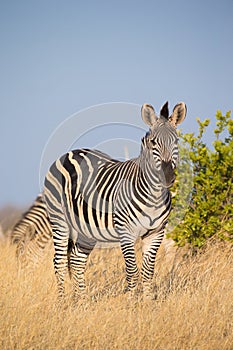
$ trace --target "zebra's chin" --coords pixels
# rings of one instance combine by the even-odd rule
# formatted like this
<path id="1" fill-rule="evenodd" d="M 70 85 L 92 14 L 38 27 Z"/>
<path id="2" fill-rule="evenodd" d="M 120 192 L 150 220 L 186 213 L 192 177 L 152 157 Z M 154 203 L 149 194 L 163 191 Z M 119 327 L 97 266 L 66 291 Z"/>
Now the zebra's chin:
<path id="1" fill-rule="evenodd" d="M 175 176 L 169 181 L 161 181 L 161 183 L 162 187 L 166 189 L 170 189 L 173 185 L 175 181 Z"/>
<path id="2" fill-rule="evenodd" d="M 172 183 L 168 184 L 162 184 L 162 187 L 166 189 L 169 189 L 173 186 L 174 182 L 174 180 Z"/>

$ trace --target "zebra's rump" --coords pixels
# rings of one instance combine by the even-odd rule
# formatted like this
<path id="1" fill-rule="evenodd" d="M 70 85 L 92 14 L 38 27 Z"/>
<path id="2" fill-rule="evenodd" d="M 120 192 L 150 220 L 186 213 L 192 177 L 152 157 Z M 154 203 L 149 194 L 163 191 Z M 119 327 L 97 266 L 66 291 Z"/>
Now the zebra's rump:
<path id="1" fill-rule="evenodd" d="M 51 167 L 45 181 L 45 196 L 47 204 L 51 211 L 65 220 L 70 224 L 75 231 L 83 234 L 86 239 L 94 239 L 101 242 L 106 241 L 112 241 L 114 242 L 118 240 L 118 236 L 114 228 L 113 217 L 113 201 L 112 199 L 116 182 L 115 177 L 111 169 L 122 162 L 112 159 L 102 152 L 85 149 L 81 149 L 67 153 L 55 162 Z"/>

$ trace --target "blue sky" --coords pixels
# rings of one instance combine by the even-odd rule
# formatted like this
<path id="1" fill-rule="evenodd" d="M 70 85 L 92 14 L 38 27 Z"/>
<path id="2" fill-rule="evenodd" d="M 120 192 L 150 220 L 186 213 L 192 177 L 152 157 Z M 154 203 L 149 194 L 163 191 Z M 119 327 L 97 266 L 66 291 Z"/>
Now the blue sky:
<path id="1" fill-rule="evenodd" d="M 205 118 L 213 118 L 218 108 L 224 113 L 232 108 L 233 100 L 233 0 L 159 1 L 65 1 L 0 1 L 0 42 L 1 48 L 0 61 L 1 161 L 0 206 L 8 204 L 27 205 L 31 203 L 39 191 L 39 168 L 43 150 L 50 136 L 58 125 L 71 115 L 81 110 L 97 104 L 113 102 L 122 102 L 140 105 L 146 102 L 153 104 L 157 110 L 168 99 L 171 107 L 180 100 L 185 101 L 188 108 L 188 115 L 182 126 L 184 132 L 197 131 L 196 117 Z M 207 141 L 211 143 L 211 127 Z"/>

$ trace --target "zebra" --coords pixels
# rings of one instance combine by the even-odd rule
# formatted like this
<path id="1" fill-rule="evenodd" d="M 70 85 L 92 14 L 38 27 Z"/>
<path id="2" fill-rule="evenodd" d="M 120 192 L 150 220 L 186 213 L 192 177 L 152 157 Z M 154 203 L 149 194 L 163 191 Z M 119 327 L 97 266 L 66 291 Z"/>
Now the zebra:
<path id="1" fill-rule="evenodd" d="M 12 244 L 16 244 L 16 256 L 20 267 L 25 268 L 36 264 L 38 260 L 42 260 L 44 250 L 47 245 L 49 241 L 52 241 L 52 229 L 47 212 L 47 208 L 41 192 L 35 200 L 31 207 L 24 213 L 19 221 L 15 225 L 12 230 L 10 238 Z"/>
<path id="2" fill-rule="evenodd" d="M 159 118 L 151 104 L 144 104 L 141 109 L 141 115 L 144 122 L 149 126 L 149 130 L 142 139 L 140 155 L 136 158 L 125 161 L 116 160 L 98 150 L 80 149 L 67 152 L 52 164 L 45 178 L 44 185 L 44 196 L 52 227 L 54 247 L 54 266 L 59 300 L 63 300 L 65 294 L 64 281 L 67 268 L 70 268 L 72 279 L 74 300 L 78 300 L 81 296 L 85 295 L 85 281 L 84 274 L 87 261 L 89 255 L 97 243 L 110 242 L 119 242 L 125 263 L 126 277 L 127 286 L 125 290 L 133 293 L 138 282 L 139 272 L 136 261 L 134 246 L 136 240 L 139 236 L 142 241 L 142 258 L 141 277 L 143 289 L 143 297 L 154 299 L 152 284 L 156 254 L 164 236 L 164 232 L 171 208 L 171 195 L 169 189 L 175 180 L 175 172 L 178 162 L 178 136 L 175 127 L 184 120 L 187 110 L 185 103 L 181 102 L 175 106 L 171 115 L 169 116 L 168 101 L 161 108 Z"/>

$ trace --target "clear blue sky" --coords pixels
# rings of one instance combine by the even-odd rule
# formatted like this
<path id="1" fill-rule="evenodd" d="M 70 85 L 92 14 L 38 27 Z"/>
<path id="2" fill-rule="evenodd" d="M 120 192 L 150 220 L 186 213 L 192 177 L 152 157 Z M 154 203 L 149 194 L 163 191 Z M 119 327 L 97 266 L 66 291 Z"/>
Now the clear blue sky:
<path id="1" fill-rule="evenodd" d="M 0 72 L 1 158 L 0 207 L 8 204 L 25 205 L 30 204 L 39 191 L 39 182 L 38 173 L 42 152 L 50 135 L 59 124 L 72 114 L 84 108 L 97 104 L 110 102 L 151 103 L 158 110 L 164 101 L 169 100 L 171 107 L 180 100 L 185 101 L 188 107 L 188 116 L 182 127 L 184 132 L 197 131 L 196 116 L 214 118 L 216 110 L 221 109 L 223 113 L 233 108 L 233 0 L 159 1 L 121 1 L 49 1 L 0 1 Z"/>

